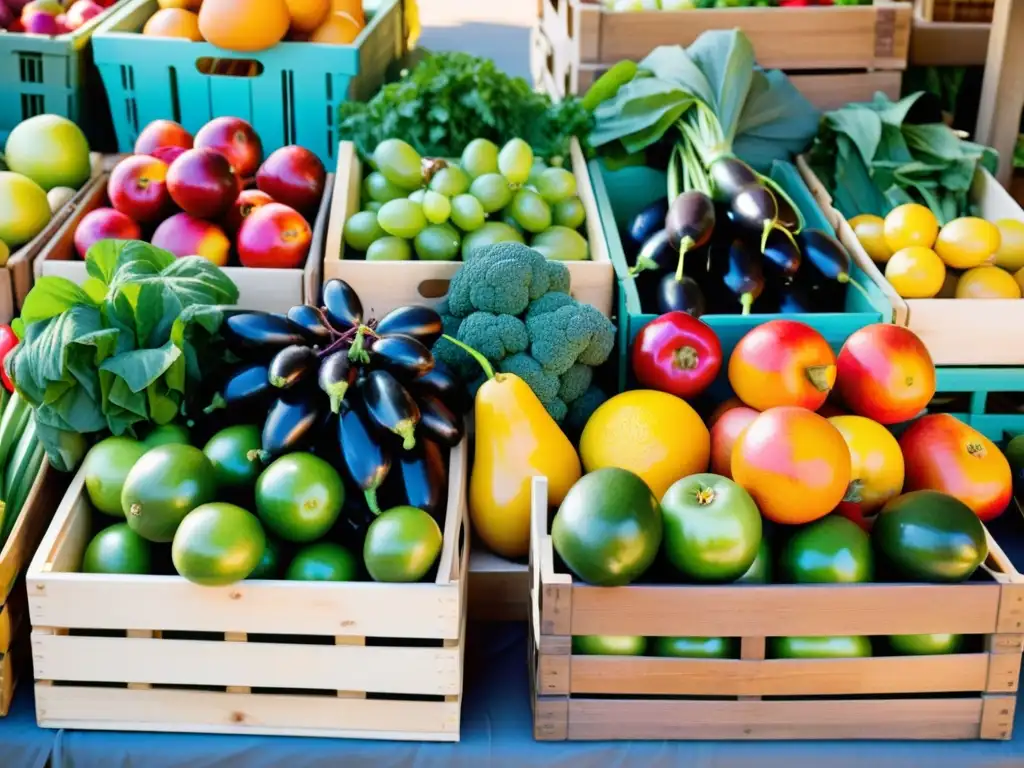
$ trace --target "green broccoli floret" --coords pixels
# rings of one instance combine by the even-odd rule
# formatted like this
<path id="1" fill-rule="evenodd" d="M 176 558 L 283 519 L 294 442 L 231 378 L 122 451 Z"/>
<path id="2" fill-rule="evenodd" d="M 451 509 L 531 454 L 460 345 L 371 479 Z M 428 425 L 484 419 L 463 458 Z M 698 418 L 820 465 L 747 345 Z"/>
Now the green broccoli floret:
<path id="1" fill-rule="evenodd" d="M 564 425 L 567 432 L 571 435 L 579 435 L 595 410 L 607 400 L 607 396 L 597 387 L 592 385 L 584 394 L 575 400 L 569 405 L 568 412 Z"/>
<path id="2" fill-rule="evenodd" d="M 500 361 L 509 356 L 526 350 L 529 345 L 529 339 L 524 322 L 513 315 L 497 315 L 486 312 L 475 312 L 463 320 L 459 328 L 457 338 L 461 341 L 477 350 L 493 363 Z"/>
<path id="3" fill-rule="evenodd" d="M 577 362 L 593 366 L 604 362 L 610 354 L 615 340 L 615 329 L 608 319 L 591 306 L 574 302 L 551 312 L 544 312 L 527 318 L 526 323 L 531 342 L 531 354 L 546 371 L 560 376 L 566 372 Z"/>
<path id="4" fill-rule="evenodd" d="M 556 422 L 561 423 L 566 417 L 568 411 L 568 407 L 565 402 L 558 398 L 554 399 L 543 403 L 549 414 Z"/>
<path id="5" fill-rule="evenodd" d="M 544 371 L 540 364 L 528 354 L 520 353 L 508 357 L 499 364 L 499 370 L 504 373 L 514 374 L 524 380 L 530 387 L 541 402 L 546 403 L 556 398 L 559 390 L 559 381 L 557 377 Z"/>
<path id="6" fill-rule="evenodd" d="M 480 366 L 470 355 L 456 345 L 441 337 L 432 347 L 432 352 L 435 358 L 448 365 L 464 379 L 477 375 L 480 371 Z M 443 333 L 457 338 L 463 321 L 460 317 L 441 313 Z"/>
<path id="7" fill-rule="evenodd" d="M 561 375 L 558 397 L 566 403 L 571 403 L 580 397 L 591 385 L 593 378 L 593 371 L 591 367 L 576 362 L 566 373 Z"/>
<path id="8" fill-rule="evenodd" d="M 556 261 L 546 261 L 546 269 L 549 282 L 547 292 L 550 293 L 556 292 L 565 294 L 569 294 L 570 290 L 570 274 L 566 266 L 562 262 Z"/>
<path id="9" fill-rule="evenodd" d="M 544 295 L 548 290 L 550 282 L 546 260 L 541 254 L 520 243 L 504 242 L 480 247 L 470 261 L 464 263 L 451 281 L 448 297 L 449 312 L 463 318 L 476 310 L 498 314 L 521 315 L 531 300 Z"/>
<path id="10" fill-rule="evenodd" d="M 566 293 L 556 292 L 546 294 L 531 302 L 526 312 L 525 319 L 528 323 L 531 318 L 535 318 L 544 313 L 552 312 L 565 306 L 573 306 L 577 303 L 573 298 Z"/>

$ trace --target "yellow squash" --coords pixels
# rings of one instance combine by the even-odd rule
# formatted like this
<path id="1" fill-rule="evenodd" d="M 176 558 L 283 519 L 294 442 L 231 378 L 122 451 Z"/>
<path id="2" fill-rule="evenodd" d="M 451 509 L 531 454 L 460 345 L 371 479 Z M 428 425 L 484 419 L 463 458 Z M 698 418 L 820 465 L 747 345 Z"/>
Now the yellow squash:
<path id="1" fill-rule="evenodd" d="M 525 557 L 529 552 L 532 477 L 542 475 L 548 478 L 548 503 L 553 506 L 560 504 L 569 490 L 581 476 L 580 460 L 572 444 L 527 384 L 514 374 L 495 374 L 484 357 L 471 352 L 484 368 L 489 380 L 480 387 L 475 400 L 475 450 L 469 490 L 469 510 L 474 531 L 492 551 L 509 558 Z M 469 350 L 459 342 L 446 336 L 450 340 Z"/>

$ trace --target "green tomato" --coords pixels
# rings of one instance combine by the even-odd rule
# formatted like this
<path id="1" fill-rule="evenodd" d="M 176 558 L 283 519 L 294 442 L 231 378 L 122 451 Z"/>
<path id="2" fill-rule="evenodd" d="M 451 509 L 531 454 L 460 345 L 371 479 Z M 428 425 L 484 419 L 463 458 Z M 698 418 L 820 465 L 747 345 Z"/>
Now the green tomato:
<path id="1" fill-rule="evenodd" d="M 154 542 L 171 542 L 182 520 L 192 511 L 216 498 L 216 481 L 213 466 L 202 451 L 192 445 L 166 444 L 149 450 L 134 464 L 124 481 L 121 494 L 121 505 L 129 526 L 142 537 Z"/>
<path id="2" fill-rule="evenodd" d="M 835 636 L 831 637 L 776 637 L 768 638 L 768 658 L 817 659 L 861 658 L 872 656 L 872 650 L 870 638 L 862 636 Z"/>
<path id="3" fill-rule="evenodd" d="M 322 541 L 307 546 L 297 552 L 285 573 L 285 580 L 312 581 L 355 581 L 359 570 L 356 559 L 346 548 L 332 542 Z"/>
<path id="4" fill-rule="evenodd" d="M 141 443 L 148 448 L 169 444 L 190 444 L 190 436 L 187 426 L 172 423 L 159 426 L 153 429 L 146 437 L 142 439 Z"/>
<path id="5" fill-rule="evenodd" d="M 175 568 L 181 576 L 197 584 L 209 586 L 224 586 L 247 578 L 260 564 L 266 543 L 264 531 L 256 517 L 246 510 L 233 504 L 214 502 L 196 507 L 183 519 L 174 536 L 172 546 L 172 557 Z"/>
<path id="6" fill-rule="evenodd" d="M 756 584 L 766 584 L 771 583 L 771 552 L 768 543 L 767 537 L 762 535 L 756 559 L 744 575 L 737 579 L 735 583 Z"/>
<path id="7" fill-rule="evenodd" d="M 82 469 L 85 479 L 85 488 L 92 504 L 99 512 L 124 519 L 124 513 L 121 503 L 121 494 L 126 479 L 131 469 L 150 447 L 129 437 L 109 437 L 93 445 L 85 456 Z"/>
<path id="8" fill-rule="evenodd" d="M 87 547 L 83 556 L 81 571 L 85 573 L 108 574 L 150 574 L 152 565 L 151 548 L 150 542 L 138 535 L 125 523 L 117 523 L 102 530 L 94 536 Z"/>
<path id="9" fill-rule="evenodd" d="M 954 654 L 958 652 L 963 644 L 963 636 L 958 634 L 945 634 L 937 633 L 933 634 L 901 635 L 888 637 L 888 644 L 894 653 L 900 655 L 931 655 Z"/>
<path id="10" fill-rule="evenodd" d="M 266 541 L 263 553 L 257 566 L 247 578 L 257 580 L 272 580 L 281 578 L 283 556 L 281 543 L 277 540 L 268 535 Z"/>
<path id="11" fill-rule="evenodd" d="M 318 539 L 328 532 L 339 516 L 345 499 L 344 485 L 338 472 L 324 459 L 309 453 L 297 452 L 280 457 L 263 470 L 256 483 L 255 493 L 257 514 L 269 531 L 287 541 L 304 543 Z"/>
<path id="12" fill-rule="evenodd" d="M 761 515 L 750 494 L 730 479 L 709 473 L 686 477 L 672 484 L 661 501 L 664 524 L 663 549 L 670 563 L 686 577 L 701 582 L 721 583 L 734 581 L 744 576 L 756 559 L 762 536 Z"/>
<path id="13" fill-rule="evenodd" d="M 260 474 L 262 467 L 258 452 L 261 448 L 261 428 L 255 425 L 232 425 L 214 434 L 202 450 L 213 466 L 219 491 L 225 493 L 253 488 Z"/>
<path id="14" fill-rule="evenodd" d="M 375 581 L 393 583 L 418 582 L 430 571 L 440 554 L 442 542 L 442 534 L 437 522 L 426 512 L 418 508 L 409 506 L 398 506 L 383 512 L 373 520 L 366 534 L 363 551 L 364 561 L 368 572 Z"/>
<path id="15" fill-rule="evenodd" d="M 859 526 L 846 518 L 838 515 L 831 515 L 800 528 L 786 544 L 780 558 L 780 570 L 783 580 L 799 584 L 824 583 L 859 583 L 871 581 L 873 574 L 873 558 L 869 536 Z"/>
<path id="16" fill-rule="evenodd" d="M 643 656 L 647 647 L 647 638 L 642 636 L 572 636 L 572 653 L 579 655 L 606 655 Z"/>
<path id="17" fill-rule="evenodd" d="M 649 640 L 653 655 L 663 657 L 715 659 L 722 659 L 739 658 L 739 644 L 735 638 L 712 637 L 654 637 Z"/>

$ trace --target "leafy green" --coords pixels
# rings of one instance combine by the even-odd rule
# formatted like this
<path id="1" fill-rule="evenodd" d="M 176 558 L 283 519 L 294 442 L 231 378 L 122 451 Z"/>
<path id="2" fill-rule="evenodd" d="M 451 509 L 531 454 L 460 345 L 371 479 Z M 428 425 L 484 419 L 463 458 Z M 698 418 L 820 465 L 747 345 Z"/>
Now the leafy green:
<path id="1" fill-rule="evenodd" d="M 67 464 L 67 442 L 62 433 L 132 432 L 137 425 L 151 422 L 165 423 L 175 418 L 190 391 L 201 379 L 201 365 L 224 315 L 220 305 L 237 303 L 238 289 L 223 272 L 203 257 L 175 258 L 172 254 L 140 241 L 100 241 L 86 255 L 87 283 L 85 289 L 62 277 L 41 277 L 26 298 L 23 307 L 24 337 L 10 357 L 9 372 L 17 390 L 34 409 L 40 437 L 55 467 Z"/>
<path id="2" fill-rule="evenodd" d="M 539 157 L 550 158 L 567 156 L 570 137 L 588 133 L 590 120 L 588 111 L 573 97 L 554 104 L 548 96 L 535 92 L 524 79 L 510 77 L 499 70 L 493 61 L 463 53 L 430 54 L 395 83 L 387 84 L 368 102 L 346 101 L 340 107 L 339 137 L 355 142 L 361 157 L 368 159 L 378 143 L 388 138 L 401 137 L 424 156 L 457 157 L 473 138 L 486 138 L 500 144 L 518 136 L 528 142 Z"/>
<path id="3" fill-rule="evenodd" d="M 877 93 L 871 102 L 848 105 L 825 115 L 810 155 L 811 165 L 831 193 L 835 207 L 847 218 L 866 213 L 884 216 L 896 206 L 910 202 L 920 203 L 930 208 L 942 223 L 974 212 L 970 192 L 978 168 L 994 169 L 998 158 L 991 149 L 961 139 L 943 123 L 917 124 L 911 121 L 911 111 L 922 94 L 918 92 L 893 103 L 883 93 Z"/>

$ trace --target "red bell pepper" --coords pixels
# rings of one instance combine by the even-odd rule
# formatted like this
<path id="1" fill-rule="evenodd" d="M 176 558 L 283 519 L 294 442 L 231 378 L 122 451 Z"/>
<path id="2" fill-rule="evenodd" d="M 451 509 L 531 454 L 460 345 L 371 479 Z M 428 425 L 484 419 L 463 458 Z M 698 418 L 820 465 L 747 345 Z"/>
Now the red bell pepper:
<path id="1" fill-rule="evenodd" d="M 684 312 L 674 311 L 662 315 L 644 326 L 635 339 L 632 351 L 632 365 L 635 376 L 642 386 L 666 392 L 685 399 L 698 396 L 712 384 L 722 367 L 723 357 L 720 343 L 713 329 L 703 322 Z"/>
<path id="2" fill-rule="evenodd" d="M 19 341 L 18 337 L 9 325 L 0 325 L 0 380 L 5 388 L 10 392 L 14 393 L 14 386 L 8 375 L 6 367 L 6 359 L 9 353 L 18 345 Z"/>

